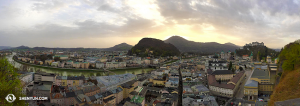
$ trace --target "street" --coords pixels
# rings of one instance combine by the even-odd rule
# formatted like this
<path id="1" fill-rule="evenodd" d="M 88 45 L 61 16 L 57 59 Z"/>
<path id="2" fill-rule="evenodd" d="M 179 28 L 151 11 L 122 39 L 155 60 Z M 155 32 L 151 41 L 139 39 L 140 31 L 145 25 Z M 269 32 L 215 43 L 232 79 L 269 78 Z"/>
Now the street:
<path id="1" fill-rule="evenodd" d="M 234 96 L 238 99 L 242 99 L 244 95 L 244 87 L 245 83 L 249 80 L 253 72 L 251 69 L 246 69 L 245 72 L 246 76 L 246 80 L 239 86 L 239 89 L 236 95 Z"/>

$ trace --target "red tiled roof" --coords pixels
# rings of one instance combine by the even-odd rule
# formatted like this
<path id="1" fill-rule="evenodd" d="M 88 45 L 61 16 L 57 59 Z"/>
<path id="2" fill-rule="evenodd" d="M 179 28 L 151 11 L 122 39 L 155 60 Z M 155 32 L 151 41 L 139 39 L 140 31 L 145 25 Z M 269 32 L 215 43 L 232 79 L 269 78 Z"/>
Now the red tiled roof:
<path id="1" fill-rule="evenodd" d="M 221 84 L 217 82 L 214 75 L 208 75 L 208 83 L 210 86 L 214 86 L 228 89 L 234 89 L 235 85 L 231 84 Z"/>
<path id="2" fill-rule="evenodd" d="M 243 75 L 244 75 L 245 71 L 241 71 L 233 77 L 229 82 L 232 82 L 236 84 Z"/>
<path id="3" fill-rule="evenodd" d="M 152 103 L 155 104 L 156 104 L 160 102 L 161 101 L 156 100 Z"/>

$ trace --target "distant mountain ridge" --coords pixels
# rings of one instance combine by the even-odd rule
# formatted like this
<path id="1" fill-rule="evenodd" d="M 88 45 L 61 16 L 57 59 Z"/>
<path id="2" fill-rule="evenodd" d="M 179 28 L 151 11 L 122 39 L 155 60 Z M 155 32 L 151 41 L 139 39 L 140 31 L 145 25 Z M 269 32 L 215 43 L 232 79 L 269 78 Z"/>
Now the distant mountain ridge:
<path id="1" fill-rule="evenodd" d="M 7 49 L 13 48 L 9 46 L 0 46 L 0 50 Z"/>
<path id="2" fill-rule="evenodd" d="M 81 47 L 75 48 L 59 48 L 43 47 L 34 47 L 32 48 L 27 46 L 23 46 L 23 45 L 18 47 L 10 48 L 4 48 L 7 50 L 25 49 L 32 50 L 69 50 L 73 51 L 80 50 L 96 50 L 111 51 L 126 51 L 131 49 L 132 47 L 132 46 L 126 43 L 122 43 L 120 44 L 119 44 L 109 48 L 85 48 Z"/>
<path id="3" fill-rule="evenodd" d="M 149 54 L 153 55 L 154 56 L 169 56 L 180 55 L 180 51 L 173 45 L 169 43 L 165 43 L 164 41 L 158 39 L 150 38 L 142 38 L 136 45 L 132 47 L 132 49 L 128 51 L 128 54 L 131 55 L 136 54 L 143 57 L 149 56 Z"/>
<path id="4" fill-rule="evenodd" d="M 224 51 L 234 51 L 240 47 L 232 43 L 218 44 L 220 43 L 212 42 L 203 43 L 201 42 L 196 42 L 187 40 L 179 36 L 173 36 L 164 41 L 167 43 L 170 43 L 174 45 L 176 47 L 182 52 L 191 52 L 208 53 L 214 53 Z"/>
<path id="5" fill-rule="evenodd" d="M 125 51 L 130 50 L 133 46 L 126 43 L 123 43 L 116 45 L 112 47 L 104 49 L 104 50 L 111 51 Z"/>

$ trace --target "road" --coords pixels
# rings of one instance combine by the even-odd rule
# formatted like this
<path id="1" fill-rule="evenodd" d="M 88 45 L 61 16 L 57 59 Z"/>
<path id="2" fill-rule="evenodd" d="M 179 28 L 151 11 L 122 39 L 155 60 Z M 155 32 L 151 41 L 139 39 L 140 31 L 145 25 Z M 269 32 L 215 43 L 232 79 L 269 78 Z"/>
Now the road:
<path id="1" fill-rule="evenodd" d="M 246 69 L 245 72 L 246 76 L 246 80 L 241 84 L 237 93 L 235 96 L 237 99 L 242 99 L 244 95 L 244 86 L 247 81 L 248 80 L 249 80 L 253 72 L 251 69 Z"/>
<path id="2" fill-rule="evenodd" d="M 179 89 L 178 94 L 179 94 L 178 99 L 178 106 L 182 106 L 182 97 L 183 91 L 182 78 L 180 67 L 179 67 L 178 71 L 179 69 L 179 85 L 178 89 L 179 87 L 178 91 Z"/>

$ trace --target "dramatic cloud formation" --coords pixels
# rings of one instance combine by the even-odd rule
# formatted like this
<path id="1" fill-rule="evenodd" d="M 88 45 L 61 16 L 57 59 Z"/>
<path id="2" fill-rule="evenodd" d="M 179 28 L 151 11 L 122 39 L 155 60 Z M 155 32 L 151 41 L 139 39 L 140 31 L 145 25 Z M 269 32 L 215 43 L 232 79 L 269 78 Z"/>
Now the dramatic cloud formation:
<path id="1" fill-rule="evenodd" d="M 25 45 L 33 47 L 37 46 L 58 47 L 94 47 L 99 48 L 108 47 L 125 42 L 134 46 L 142 37 L 151 37 L 163 40 L 173 35 L 179 35 L 197 42 L 216 42 L 223 43 L 230 42 L 241 46 L 252 41 L 264 42 L 268 47 L 275 48 L 280 48 L 286 44 L 300 38 L 300 1 L 296 0 L 279 0 L 275 1 L 271 0 L 181 0 L 75 0 L 6 0 L 0 2 L 0 45 L 5 46 L 16 46 Z"/>

